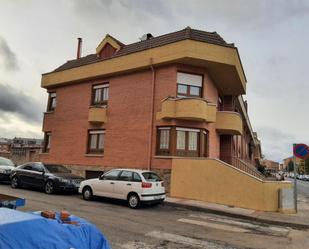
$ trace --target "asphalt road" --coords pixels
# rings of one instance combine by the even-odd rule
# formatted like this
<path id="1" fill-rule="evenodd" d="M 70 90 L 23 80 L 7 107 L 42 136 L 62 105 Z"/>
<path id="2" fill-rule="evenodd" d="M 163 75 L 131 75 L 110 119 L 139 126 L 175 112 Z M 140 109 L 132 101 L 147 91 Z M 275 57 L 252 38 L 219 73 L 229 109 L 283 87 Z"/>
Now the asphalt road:
<path id="1" fill-rule="evenodd" d="M 113 248 L 117 248 L 132 249 L 136 248 L 143 249 L 185 248 L 189 249 L 196 248 L 222 249 L 243 248 L 265 248 L 269 249 L 276 248 L 309 248 L 308 232 L 294 230 L 289 228 L 273 226 L 208 214 L 201 212 L 197 212 L 179 208 L 170 207 L 166 205 L 160 206 L 149 206 L 136 210 L 129 209 L 123 202 L 100 199 L 89 202 L 82 200 L 80 195 L 47 195 L 39 191 L 19 189 L 12 189 L 7 185 L 0 185 L 0 193 L 23 197 L 26 198 L 26 206 L 20 209 L 26 211 L 51 210 L 55 211 L 66 210 L 73 214 L 86 219 L 95 224 L 105 235 Z"/>

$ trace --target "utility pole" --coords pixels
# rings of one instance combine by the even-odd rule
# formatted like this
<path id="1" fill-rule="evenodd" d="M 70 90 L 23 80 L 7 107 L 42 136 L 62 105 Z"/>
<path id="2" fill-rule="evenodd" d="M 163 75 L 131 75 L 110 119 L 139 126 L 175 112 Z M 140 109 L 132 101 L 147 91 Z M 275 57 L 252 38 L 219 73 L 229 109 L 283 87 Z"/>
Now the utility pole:
<path id="1" fill-rule="evenodd" d="M 294 205 L 296 213 L 297 211 L 297 183 L 296 172 L 297 174 L 296 165 L 296 158 L 294 154 L 293 158 L 294 172 Z"/>

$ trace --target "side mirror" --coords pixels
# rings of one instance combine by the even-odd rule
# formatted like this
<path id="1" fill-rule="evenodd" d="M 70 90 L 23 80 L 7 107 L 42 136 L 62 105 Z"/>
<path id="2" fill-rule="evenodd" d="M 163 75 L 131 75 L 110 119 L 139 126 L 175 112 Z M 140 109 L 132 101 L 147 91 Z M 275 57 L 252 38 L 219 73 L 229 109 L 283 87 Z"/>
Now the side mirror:
<path id="1" fill-rule="evenodd" d="M 99 180 L 103 180 L 104 177 L 102 176 L 104 175 L 100 175 L 99 178 Z"/>

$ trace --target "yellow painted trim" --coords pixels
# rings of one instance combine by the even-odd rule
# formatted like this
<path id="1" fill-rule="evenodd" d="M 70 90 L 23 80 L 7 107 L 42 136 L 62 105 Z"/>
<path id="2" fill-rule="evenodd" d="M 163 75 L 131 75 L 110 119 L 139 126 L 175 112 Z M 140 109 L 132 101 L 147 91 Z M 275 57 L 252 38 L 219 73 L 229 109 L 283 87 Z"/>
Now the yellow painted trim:
<path id="1" fill-rule="evenodd" d="M 92 123 L 106 123 L 107 121 L 107 108 L 105 107 L 91 107 L 89 110 L 89 112 L 88 121 Z"/>
<path id="2" fill-rule="evenodd" d="M 189 40 L 184 40 L 178 42 L 126 55 L 104 60 L 94 63 L 57 72 L 53 72 L 42 75 L 41 87 L 46 88 L 78 81 L 108 76 L 121 73 L 133 71 L 140 69 L 148 68 L 151 61 L 153 65 L 166 64 L 176 62 L 199 66 L 207 67 L 212 77 L 219 86 L 223 86 L 228 92 L 235 91 L 234 94 L 241 94 L 245 93 L 246 85 L 245 75 L 242 69 L 240 60 L 236 48 L 225 47 L 208 43 Z"/>
<path id="3" fill-rule="evenodd" d="M 209 122 L 216 122 L 216 105 L 208 103 L 203 99 L 197 98 L 185 98 L 177 99 L 167 98 L 162 103 L 162 107 L 161 112 L 158 112 L 156 116 L 157 120 L 164 119 L 172 119 L 191 120 Z"/>
<path id="4" fill-rule="evenodd" d="M 105 37 L 100 43 L 96 49 L 96 53 L 99 54 L 106 44 L 108 43 L 117 50 L 119 50 L 121 47 L 115 39 L 114 39 L 109 35 L 107 34 Z"/>
<path id="5" fill-rule="evenodd" d="M 222 111 L 217 112 L 216 128 L 218 132 L 222 134 L 237 135 L 241 135 L 243 132 L 243 122 L 240 114 L 236 112 Z"/>

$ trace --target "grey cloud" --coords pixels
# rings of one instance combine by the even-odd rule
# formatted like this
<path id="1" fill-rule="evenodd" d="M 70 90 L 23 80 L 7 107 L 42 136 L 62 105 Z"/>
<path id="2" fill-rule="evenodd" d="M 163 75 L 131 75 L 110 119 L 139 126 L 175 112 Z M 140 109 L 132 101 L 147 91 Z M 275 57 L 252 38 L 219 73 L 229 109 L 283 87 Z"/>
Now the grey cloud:
<path id="1" fill-rule="evenodd" d="M 0 116 L 5 118 L 7 113 L 15 114 L 23 119 L 32 123 L 38 123 L 42 121 L 42 112 L 41 105 L 34 99 L 20 91 L 17 90 L 8 85 L 0 84 Z"/>
<path id="2" fill-rule="evenodd" d="M 292 145 L 296 142 L 296 138 L 292 134 L 284 132 L 276 128 L 264 126 L 260 127 L 257 127 L 258 136 L 261 138 L 262 142 L 262 151 L 268 160 L 269 159 L 280 162 L 284 158 L 291 156 L 292 152 Z"/>
<path id="3" fill-rule="evenodd" d="M 17 58 L 14 52 L 12 51 L 7 42 L 4 38 L 0 37 L 0 62 L 2 62 L 0 65 L 3 64 L 4 68 L 9 71 L 14 71 L 19 69 Z"/>
<path id="4" fill-rule="evenodd" d="M 0 130 L 1 132 L 0 137 L 12 138 L 17 137 L 23 137 L 34 138 L 38 138 L 42 139 L 43 138 L 43 134 L 40 130 L 38 126 L 38 132 L 36 132 L 29 130 L 19 129 L 18 127 L 14 126 L 8 126 L 3 122 L 1 122 L 0 125 Z M 4 121 L 1 118 L 0 116 L 0 121 Z"/>

